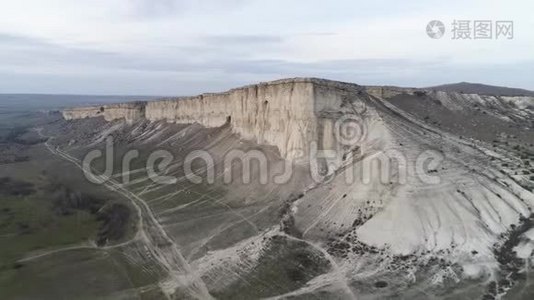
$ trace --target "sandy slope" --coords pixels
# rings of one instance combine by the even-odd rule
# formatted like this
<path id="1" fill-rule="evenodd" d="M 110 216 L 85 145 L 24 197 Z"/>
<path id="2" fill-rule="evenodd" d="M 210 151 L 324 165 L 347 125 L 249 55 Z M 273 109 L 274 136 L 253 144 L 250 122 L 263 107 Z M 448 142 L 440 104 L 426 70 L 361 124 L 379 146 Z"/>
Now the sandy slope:
<path id="1" fill-rule="evenodd" d="M 257 164 L 253 165 L 249 174 L 252 180 L 248 185 L 236 180 L 226 184 L 223 177 L 229 172 L 241 175 L 246 172 L 236 166 L 227 168 L 223 165 L 225 154 L 235 149 L 263 151 L 272 170 L 282 171 L 284 162 L 276 148 L 245 141 L 231 131 L 230 124 L 208 129 L 195 123 L 179 125 L 141 120 L 128 123 L 119 120 L 107 123 L 97 118 L 63 122 L 59 127 L 47 129 L 58 136 L 54 142 L 64 154 L 80 158 L 92 148 L 102 148 L 107 135 L 114 136 L 119 154 L 135 147 L 143 160 L 154 149 L 165 149 L 174 155 L 166 173 L 178 179 L 174 185 L 152 183 L 141 164 L 126 173 L 117 162 L 113 184 L 136 200 L 141 198 L 153 214 L 152 223 L 169 237 L 197 276 L 205 282 L 210 294 L 218 298 L 317 297 L 364 298 L 379 295 L 386 297 L 401 294 L 412 298 L 445 297 L 453 289 L 458 298 L 484 294 L 480 284 L 466 285 L 462 278 L 498 279 L 503 269 L 503 262 L 496 250 L 521 222 L 520 217 L 529 217 L 534 203 L 529 176 L 518 172 L 525 169 L 524 151 L 531 151 L 527 141 L 482 139 L 464 134 L 458 128 L 469 127 L 475 132 L 469 119 L 475 109 L 465 103 L 476 103 L 492 114 L 493 119 L 481 118 L 496 125 L 496 132 L 511 125 L 517 134 L 528 140 L 530 129 L 523 130 L 532 114 L 526 106 L 497 105 L 502 98 L 466 96 L 455 94 L 432 93 L 422 97 L 408 93 L 396 98 L 384 99 L 354 91 L 343 89 L 329 105 L 322 116 L 334 120 L 344 115 L 357 115 L 365 132 L 351 144 L 341 148 L 342 159 L 334 160 L 327 177 L 318 182 L 313 180 L 307 165 L 295 164 L 294 175 L 287 183 L 262 183 Z M 213 157 L 215 183 L 210 185 L 189 183 L 183 169 L 185 156 L 193 150 L 207 150 Z M 439 113 L 427 118 L 413 107 L 440 106 Z M 524 238 L 518 249 L 527 260 L 530 243 Z M 197 174 L 207 175 L 206 164 L 196 166 Z M 171 285 L 178 296 L 183 292 L 179 284 Z M 130 174 L 130 183 L 119 182 L 124 174 Z M 336 138 L 321 136 L 324 145 L 327 140 Z M 414 106 L 411 101 L 426 101 Z"/>

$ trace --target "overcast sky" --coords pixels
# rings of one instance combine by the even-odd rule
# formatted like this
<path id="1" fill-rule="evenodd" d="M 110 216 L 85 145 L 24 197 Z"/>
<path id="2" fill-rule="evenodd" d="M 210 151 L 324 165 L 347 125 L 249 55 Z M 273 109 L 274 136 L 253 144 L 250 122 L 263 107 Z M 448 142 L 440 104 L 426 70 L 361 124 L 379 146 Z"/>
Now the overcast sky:
<path id="1" fill-rule="evenodd" d="M 332 1 L 294 0 L 102 0 L 85 1 L 63 0 L 0 0 L 0 93 L 142 94 L 149 95 L 187 95 L 211 91 L 218 91 L 245 84 L 288 77 L 305 76 L 326 78 L 375 85 L 426 86 L 465 81 L 534 89 L 534 4 L 531 0 L 517 1 L 488 0 L 474 1 L 418 1 L 350 0 Z M 452 24 L 453 20 L 513 20 L 514 39 L 452 40 Z M 442 20 L 447 29 L 442 39 L 430 39 L 425 32 L 429 20 Z"/>

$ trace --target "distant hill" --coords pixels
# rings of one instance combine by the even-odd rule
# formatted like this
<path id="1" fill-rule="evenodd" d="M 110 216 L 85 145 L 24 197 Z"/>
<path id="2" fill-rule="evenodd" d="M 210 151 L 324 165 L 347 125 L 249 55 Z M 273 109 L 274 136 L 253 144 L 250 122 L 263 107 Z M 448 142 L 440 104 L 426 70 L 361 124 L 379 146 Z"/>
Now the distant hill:
<path id="1" fill-rule="evenodd" d="M 526 89 L 513 88 L 497 86 L 488 85 L 476 83 L 461 82 L 459 83 L 447 84 L 438 86 L 428 87 L 427 89 L 437 90 L 449 92 L 455 92 L 471 94 L 493 95 L 498 96 L 534 96 L 534 91 L 524 90 Z"/>
<path id="2" fill-rule="evenodd" d="M 151 100 L 161 98 L 157 96 L 113 95 L 75 95 L 61 94 L 57 95 L 49 94 L 0 94 L 0 114 L 6 112 L 26 112 L 42 110 L 55 110 L 67 107 L 79 106 L 96 105 L 120 102 L 125 102 Z"/>

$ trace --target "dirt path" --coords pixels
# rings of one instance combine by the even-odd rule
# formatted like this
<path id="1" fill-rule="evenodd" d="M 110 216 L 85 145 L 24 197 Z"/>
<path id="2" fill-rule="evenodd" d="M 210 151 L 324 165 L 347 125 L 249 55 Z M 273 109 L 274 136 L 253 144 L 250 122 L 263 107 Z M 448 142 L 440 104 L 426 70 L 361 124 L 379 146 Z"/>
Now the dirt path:
<path id="1" fill-rule="evenodd" d="M 179 250 L 178 246 L 168 235 L 156 218 L 145 200 L 126 189 L 114 179 L 111 178 L 106 180 L 103 184 L 106 188 L 121 195 L 130 200 L 138 212 L 138 231 L 134 239 L 140 240 L 146 245 L 146 249 L 150 252 L 167 271 L 169 275 L 167 282 L 161 284 L 169 299 L 178 287 L 183 287 L 188 294 L 193 298 L 198 299 L 213 299 L 206 286 L 200 277 L 191 268 Z M 53 154 L 63 159 L 72 163 L 86 174 L 90 174 L 97 179 L 105 179 L 92 170 L 85 170 L 80 160 L 57 148 L 55 148 L 49 143 L 54 137 L 45 136 L 42 132 L 42 128 L 35 129 L 39 135 L 49 139 L 45 144 L 46 148 Z"/>

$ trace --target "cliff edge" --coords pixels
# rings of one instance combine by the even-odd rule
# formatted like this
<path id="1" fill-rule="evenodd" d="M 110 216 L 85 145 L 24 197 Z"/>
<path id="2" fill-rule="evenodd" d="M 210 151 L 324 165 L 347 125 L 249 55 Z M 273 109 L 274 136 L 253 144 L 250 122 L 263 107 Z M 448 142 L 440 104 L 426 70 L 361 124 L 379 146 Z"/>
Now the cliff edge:
<path id="1" fill-rule="evenodd" d="M 255 84 L 229 90 L 225 92 L 202 94 L 197 96 L 169 98 L 146 102 L 127 103 L 65 109 L 62 114 L 66 120 L 103 116 L 106 121 L 121 119 L 132 122 L 143 118 L 152 121 L 166 120 L 167 122 L 183 124 L 190 123 L 198 123 L 206 127 L 218 127 L 230 122 L 233 131 L 245 139 L 254 141 L 258 143 L 276 146 L 279 150 L 282 157 L 292 160 L 296 160 L 307 155 L 309 150 L 309 143 L 316 142 L 318 149 L 328 149 L 334 146 L 333 124 L 339 116 L 351 112 L 351 108 L 346 105 L 347 101 L 351 102 L 366 97 L 365 88 L 355 84 L 312 78 L 293 78 Z"/>

